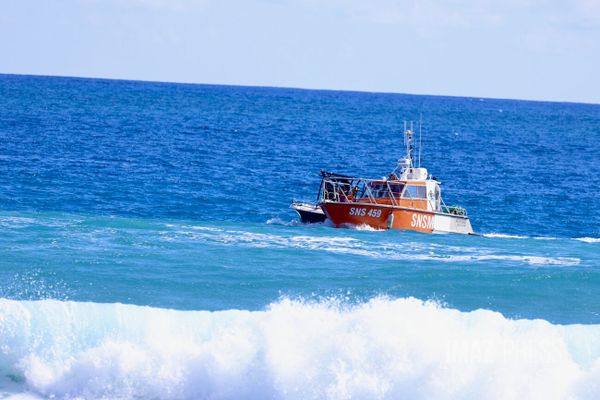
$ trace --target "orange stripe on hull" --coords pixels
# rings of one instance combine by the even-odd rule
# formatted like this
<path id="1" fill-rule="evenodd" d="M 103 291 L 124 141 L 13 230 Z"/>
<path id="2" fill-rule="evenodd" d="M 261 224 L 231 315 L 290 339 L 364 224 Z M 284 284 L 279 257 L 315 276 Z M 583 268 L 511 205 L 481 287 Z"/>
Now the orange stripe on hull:
<path id="1" fill-rule="evenodd" d="M 400 209 L 395 209 L 388 207 L 381 207 L 372 204 L 340 203 L 322 203 L 322 207 L 327 216 L 334 225 L 338 227 L 342 227 L 346 225 L 367 225 L 377 229 L 397 229 L 412 230 L 429 233 L 433 232 L 434 221 L 435 215 L 431 213 Z"/>

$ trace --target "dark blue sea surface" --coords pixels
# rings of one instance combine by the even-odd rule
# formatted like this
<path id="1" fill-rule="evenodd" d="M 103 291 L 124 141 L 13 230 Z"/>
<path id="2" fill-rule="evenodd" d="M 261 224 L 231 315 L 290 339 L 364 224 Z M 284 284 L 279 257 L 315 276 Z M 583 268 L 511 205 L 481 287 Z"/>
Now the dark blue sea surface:
<path id="1" fill-rule="evenodd" d="M 66 398 L 490 398 L 595 398 L 600 372 L 600 105 L 449 97 L 0 75 L 0 374 L 0 394 Z M 289 207 L 292 198 L 315 199 L 321 169 L 376 178 L 389 173 L 403 154 L 403 120 L 423 120 L 422 164 L 441 181 L 445 203 L 464 205 L 479 236 L 430 235 L 413 232 L 333 228 L 327 224 L 302 225 Z M 508 393 L 481 383 L 487 375 L 504 374 L 515 390 Z M 541 370 L 538 382 L 524 379 L 530 368 Z M 462 380 L 439 371 L 464 369 Z M 348 338 L 347 347 L 341 349 L 333 337 Z"/>

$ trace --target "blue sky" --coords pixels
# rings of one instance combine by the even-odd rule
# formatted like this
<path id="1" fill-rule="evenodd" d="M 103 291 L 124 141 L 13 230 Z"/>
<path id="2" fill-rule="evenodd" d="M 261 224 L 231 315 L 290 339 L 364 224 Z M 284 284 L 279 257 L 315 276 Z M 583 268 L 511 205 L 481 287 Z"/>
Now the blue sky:
<path id="1" fill-rule="evenodd" d="M 223 84 L 274 86 L 466 96 L 588 102 L 600 104 L 600 0 L 545 1 L 541 0 L 420 0 L 33 0 L 3 1 L 0 16 L 0 73 L 40 74 Z"/>

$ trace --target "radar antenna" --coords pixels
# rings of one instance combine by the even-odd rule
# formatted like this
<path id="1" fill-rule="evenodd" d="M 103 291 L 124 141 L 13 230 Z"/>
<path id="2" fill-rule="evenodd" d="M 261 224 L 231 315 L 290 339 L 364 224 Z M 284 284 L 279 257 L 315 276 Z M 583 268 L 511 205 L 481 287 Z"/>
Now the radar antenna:
<path id="1" fill-rule="evenodd" d="M 418 166 L 419 168 L 421 167 L 421 163 L 422 145 L 422 113 L 420 113 L 419 124 L 419 137 L 418 156 Z"/>

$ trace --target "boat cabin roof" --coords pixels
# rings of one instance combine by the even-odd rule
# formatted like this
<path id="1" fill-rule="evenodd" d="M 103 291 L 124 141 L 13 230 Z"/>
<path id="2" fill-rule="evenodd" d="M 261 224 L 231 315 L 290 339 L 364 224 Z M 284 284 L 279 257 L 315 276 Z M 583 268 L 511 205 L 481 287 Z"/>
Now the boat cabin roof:
<path id="1" fill-rule="evenodd" d="M 379 184 L 386 184 L 386 183 L 391 185 L 394 184 L 400 184 L 404 185 L 409 184 L 407 185 L 425 186 L 427 181 L 423 180 L 373 180 L 375 181 L 371 181 L 367 182 L 368 185 Z"/>

